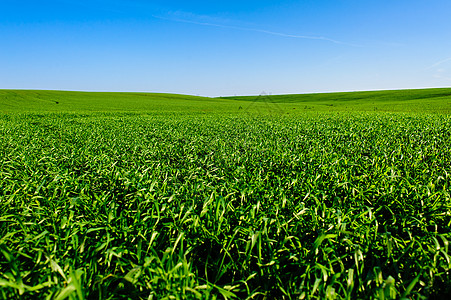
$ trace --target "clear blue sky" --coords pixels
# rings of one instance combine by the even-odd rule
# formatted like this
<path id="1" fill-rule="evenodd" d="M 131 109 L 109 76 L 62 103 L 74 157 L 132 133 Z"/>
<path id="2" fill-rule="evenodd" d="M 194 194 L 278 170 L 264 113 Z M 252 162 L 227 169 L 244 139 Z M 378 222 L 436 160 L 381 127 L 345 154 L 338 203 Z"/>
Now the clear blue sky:
<path id="1" fill-rule="evenodd" d="M 142 0 L 38 1 L 0 0 L 0 89 L 58 89 L 62 90 L 167 92 L 210 96 L 269 93 L 275 94 L 338 91 L 435 87 L 451 86 L 451 0 L 354 0 L 258 1 L 146 1 Z"/>

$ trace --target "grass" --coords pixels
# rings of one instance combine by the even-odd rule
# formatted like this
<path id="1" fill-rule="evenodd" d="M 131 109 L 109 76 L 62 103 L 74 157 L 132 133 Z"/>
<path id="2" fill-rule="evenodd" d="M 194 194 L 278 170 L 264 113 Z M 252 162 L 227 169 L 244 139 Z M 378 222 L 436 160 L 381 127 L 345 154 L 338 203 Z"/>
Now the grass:
<path id="1" fill-rule="evenodd" d="M 226 97 L 222 98 L 243 101 L 267 102 L 281 104 L 304 104 L 306 109 L 337 111 L 376 111 L 399 112 L 428 112 L 451 113 L 451 88 L 441 88 L 439 89 L 396 90 L 392 91 L 376 91 L 354 92 L 330 93 L 305 94 L 293 95 L 263 95 L 259 97 L 253 96 Z"/>
<path id="2" fill-rule="evenodd" d="M 451 180 L 451 116 L 440 113 L 450 100 L 432 89 L 425 103 L 436 103 L 429 113 L 408 112 L 414 99 L 414 90 L 404 101 L 404 112 L 369 111 L 364 99 L 354 106 L 356 111 L 325 111 L 319 99 L 313 101 L 316 109 L 304 109 L 305 100 L 264 102 L 261 98 L 217 99 L 175 95 L 15 91 L 0 91 L 0 136 L 0 297 L 6 299 L 228 299 L 435 299 L 450 296 Z M 38 102 L 39 97 L 44 100 L 59 99 L 59 104 Z M 416 96 L 428 94 L 422 89 Z"/>
<path id="3" fill-rule="evenodd" d="M 0 112 L 6 113 L 11 112 L 145 112 L 157 113 L 178 112 L 230 113 L 255 112 L 262 114 L 274 113 L 279 114 L 297 114 L 309 111 L 371 111 L 394 112 L 441 113 L 451 113 L 451 88 L 442 88 L 440 89 L 429 89 L 359 92 L 306 94 L 296 95 L 273 95 L 226 97 L 213 98 L 171 94 L 139 93 L 83 92 L 51 91 L 0 90 Z"/>
<path id="4" fill-rule="evenodd" d="M 216 100 L 204 97 L 168 94 L 130 93 L 86 92 L 48 91 L 5 90 L 0 90 L 0 111 L 5 112 L 141 112 L 145 111 L 160 112 L 174 111 L 175 112 L 181 112 L 192 109 L 207 110 L 212 106 L 228 102 L 223 100 Z"/>

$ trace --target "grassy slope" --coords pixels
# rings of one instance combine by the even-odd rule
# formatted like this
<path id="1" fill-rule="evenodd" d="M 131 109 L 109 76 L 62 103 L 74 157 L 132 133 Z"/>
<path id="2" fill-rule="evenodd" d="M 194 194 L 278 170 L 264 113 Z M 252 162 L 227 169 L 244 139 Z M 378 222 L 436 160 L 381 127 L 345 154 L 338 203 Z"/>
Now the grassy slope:
<path id="1" fill-rule="evenodd" d="M 246 111 L 291 113 L 305 111 L 382 111 L 451 113 L 451 88 L 443 88 L 441 89 L 428 89 L 358 92 L 328 93 L 290 95 L 248 96 L 213 98 L 194 96 L 170 94 L 144 93 L 120 93 L 86 92 L 48 91 L 17 90 L 0 90 L 0 112 L 41 112 L 48 111 L 52 112 L 65 111 L 111 111 L 164 112 L 168 111 L 179 112 L 231 112 Z"/>
<path id="2" fill-rule="evenodd" d="M 42 112 L 46 111 L 53 112 L 86 112 L 91 111 L 114 112 L 130 112 L 165 111 L 204 110 L 208 110 L 216 104 L 231 101 L 194 96 L 171 94 L 143 93 L 122 93 L 98 92 L 47 91 L 23 90 L 0 90 L 0 112 Z"/>
<path id="3" fill-rule="evenodd" d="M 384 113 L 380 111 L 450 112 L 450 89 L 270 96 L 269 98 L 241 97 L 237 100 L 162 94 L 126 93 L 93 93 L 46 91 L 0 91 L 0 299 L 63 299 L 67 292 L 81 299 L 161 298 L 169 295 L 181 298 L 277 299 L 332 299 L 336 296 L 349 299 L 398 298 L 422 299 L 451 293 L 450 230 L 450 116 L 442 114 L 405 113 Z M 285 117 L 263 116 L 267 112 L 283 113 Z M 249 118 L 248 112 L 263 113 L 260 118 Z"/>
<path id="4" fill-rule="evenodd" d="M 286 105 L 290 104 L 302 105 L 304 109 L 323 110 L 333 110 L 372 111 L 376 110 L 383 111 L 401 111 L 424 112 L 434 112 L 451 113 L 451 88 L 441 88 L 439 89 L 425 89 L 403 90 L 352 92 L 328 93 L 275 95 L 267 96 L 250 96 L 224 97 L 221 99 L 230 99 L 240 101 L 245 101 L 255 103 L 261 102 L 272 103 L 275 105 Z"/>

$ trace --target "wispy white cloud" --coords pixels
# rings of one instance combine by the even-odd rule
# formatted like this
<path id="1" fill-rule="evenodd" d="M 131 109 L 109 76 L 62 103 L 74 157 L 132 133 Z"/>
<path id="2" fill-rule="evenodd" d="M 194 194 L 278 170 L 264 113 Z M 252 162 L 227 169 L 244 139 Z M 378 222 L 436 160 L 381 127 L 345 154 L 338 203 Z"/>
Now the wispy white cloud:
<path id="1" fill-rule="evenodd" d="M 429 68 L 430 69 L 434 68 L 446 63 L 451 61 L 451 57 L 444 59 L 437 62 L 431 65 Z"/>
<path id="2" fill-rule="evenodd" d="M 299 39 L 318 40 L 329 42 L 337 44 L 350 46 L 355 47 L 363 47 L 360 45 L 358 45 L 341 41 L 327 37 L 321 36 L 301 35 L 272 31 L 261 29 L 249 27 L 231 25 L 227 24 L 220 24 L 219 22 L 203 21 L 206 20 L 214 20 L 216 19 L 206 16 L 198 16 L 193 14 L 176 12 L 168 16 L 153 15 L 153 17 L 163 20 L 175 22 L 194 24 L 196 25 L 214 27 L 227 29 L 231 29 L 243 31 L 248 31 L 262 33 L 270 35 L 282 37 Z M 227 23 L 230 23 L 230 20 L 227 20 Z M 180 14 L 184 17 L 179 17 Z M 193 17 L 191 18 L 185 18 L 187 17 Z"/>
<path id="3" fill-rule="evenodd" d="M 448 57 L 448 58 L 438 61 L 427 68 L 425 69 L 427 70 L 431 70 L 434 72 L 432 76 L 437 79 L 445 80 L 451 82 L 451 57 Z"/>

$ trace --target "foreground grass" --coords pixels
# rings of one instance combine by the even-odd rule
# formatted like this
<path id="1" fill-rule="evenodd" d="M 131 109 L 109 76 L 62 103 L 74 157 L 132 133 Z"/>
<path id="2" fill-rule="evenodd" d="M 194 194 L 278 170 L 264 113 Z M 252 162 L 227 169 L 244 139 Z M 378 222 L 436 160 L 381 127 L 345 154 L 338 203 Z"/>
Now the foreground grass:
<path id="1" fill-rule="evenodd" d="M 224 113 L 63 113 L 32 113 L 0 114 L 0 297 L 7 299 L 21 298 L 74 299 L 187 299 L 201 298 L 282 299 L 433 298 L 450 294 L 450 216 L 451 116 L 443 115 L 367 112 L 315 112 L 273 116 L 244 112 L 240 114 Z"/>

